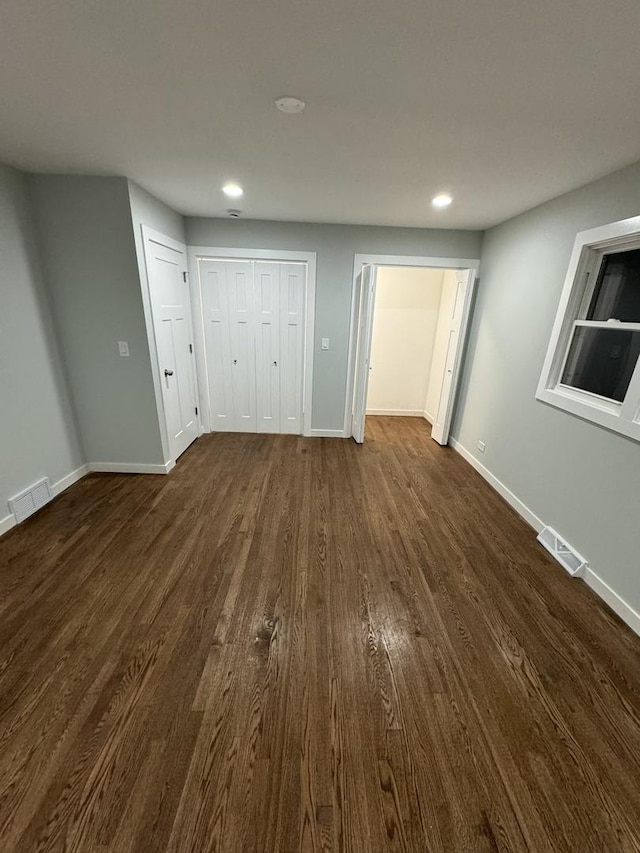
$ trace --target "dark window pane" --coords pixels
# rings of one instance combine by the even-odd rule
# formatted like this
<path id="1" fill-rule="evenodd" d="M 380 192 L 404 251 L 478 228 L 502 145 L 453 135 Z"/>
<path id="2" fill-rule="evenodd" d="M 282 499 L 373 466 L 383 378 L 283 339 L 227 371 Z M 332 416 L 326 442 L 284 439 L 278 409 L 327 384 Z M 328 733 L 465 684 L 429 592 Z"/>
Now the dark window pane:
<path id="1" fill-rule="evenodd" d="M 594 293 L 586 319 L 605 321 L 612 319 L 628 322 L 640 322 L 640 249 L 605 255 L 602 261 Z"/>
<path id="2" fill-rule="evenodd" d="M 626 393 L 640 353 L 640 331 L 629 331 L 576 326 L 564 372 L 561 380 L 563 384 L 594 393 L 612 400 L 622 402 Z"/>

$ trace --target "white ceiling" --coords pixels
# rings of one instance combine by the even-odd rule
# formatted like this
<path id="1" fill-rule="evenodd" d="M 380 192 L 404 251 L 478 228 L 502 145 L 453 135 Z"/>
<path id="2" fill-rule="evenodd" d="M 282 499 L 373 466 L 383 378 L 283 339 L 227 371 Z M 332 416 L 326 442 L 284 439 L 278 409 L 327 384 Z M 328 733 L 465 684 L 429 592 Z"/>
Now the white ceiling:
<path id="1" fill-rule="evenodd" d="M 236 205 L 250 218 L 446 227 L 483 228 L 640 158 L 640 48 L 640 2 L 632 0 L 344 0 L 3 0 L 0 15 L 0 159 L 30 171 L 125 174 L 183 213 L 219 216 Z M 285 93 L 306 99 L 305 113 L 289 116 L 277 113 L 272 101 Z M 456 201 L 447 211 L 433 211 L 429 199 L 442 189 L 451 191 Z M 219 187 L 232 178 L 247 191 L 239 203 L 226 200 Z"/>

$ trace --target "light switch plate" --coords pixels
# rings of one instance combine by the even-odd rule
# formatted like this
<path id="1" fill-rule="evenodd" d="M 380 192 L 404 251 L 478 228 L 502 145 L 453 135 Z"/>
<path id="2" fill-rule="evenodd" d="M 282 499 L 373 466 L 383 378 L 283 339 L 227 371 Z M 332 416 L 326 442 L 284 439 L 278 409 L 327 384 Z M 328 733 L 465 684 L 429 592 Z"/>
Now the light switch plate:
<path id="1" fill-rule="evenodd" d="M 325 351 L 330 349 L 329 348 L 329 338 L 327 337 L 323 337 L 321 341 L 321 349 Z"/>
<path id="2" fill-rule="evenodd" d="M 119 355 L 122 357 L 129 357 L 130 354 L 128 342 L 124 341 L 119 341 L 118 344 Z"/>

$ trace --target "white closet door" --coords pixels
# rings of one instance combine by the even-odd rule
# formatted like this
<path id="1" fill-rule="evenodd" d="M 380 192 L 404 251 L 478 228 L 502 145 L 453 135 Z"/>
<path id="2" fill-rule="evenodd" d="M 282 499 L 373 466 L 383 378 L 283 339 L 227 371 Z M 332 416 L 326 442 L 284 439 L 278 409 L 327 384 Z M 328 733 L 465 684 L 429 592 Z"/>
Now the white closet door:
<path id="1" fill-rule="evenodd" d="M 305 312 L 306 268 L 304 264 L 284 264 L 280 264 L 280 432 L 288 434 L 302 434 L 303 353 Z"/>
<path id="2" fill-rule="evenodd" d="M 223 431 L 302 434 L 306 272 L 305 264 L 262 261 L 203 260 L 199 261 L 204 322 L 211 430 Z"/>
<path id="3" fill-rule="evenodd" d="M 227 262 L 227 291 L 228 295 L 231 354 L 231 374 L 233 391 L 235 431 L 257 432 L 256 397 L 255 319 L 253 276 L 252 264 L 248 262 Z"/>
<path id="4" fill-rule="evenodd" d="M 235 431 L 236 427 L 235 421 L 231 361 L 230 330 L 227 279 L 227 262 L 203 260 L 200 267 L 205 340 L 207 356 L 207 368 L 210 411 L 210 426 L 213 431 Z"/>
<path id="5" fill-rule="evenodd" d="M 281 429 L 280 398 L 281 371 L 280 356 L 280 289 L 281 267 L 278 263 L 256 262 L 254 268 L 254 282 L 256 330 L 256 387 L 257 409 L 257 432 L 262 433 L 279 433 Z"/>

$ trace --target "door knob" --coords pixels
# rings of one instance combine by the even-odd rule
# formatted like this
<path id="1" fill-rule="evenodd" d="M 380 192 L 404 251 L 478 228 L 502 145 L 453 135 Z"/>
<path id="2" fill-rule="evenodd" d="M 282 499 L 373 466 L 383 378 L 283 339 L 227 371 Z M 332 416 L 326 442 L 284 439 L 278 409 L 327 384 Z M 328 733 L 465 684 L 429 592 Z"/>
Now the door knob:
<path id="1" fill-rule="evenodd" d="M 172 370 L 165 369 L 164 372 L 165 377 L 168 377 L 173 375 L 174 371 Z"/>

